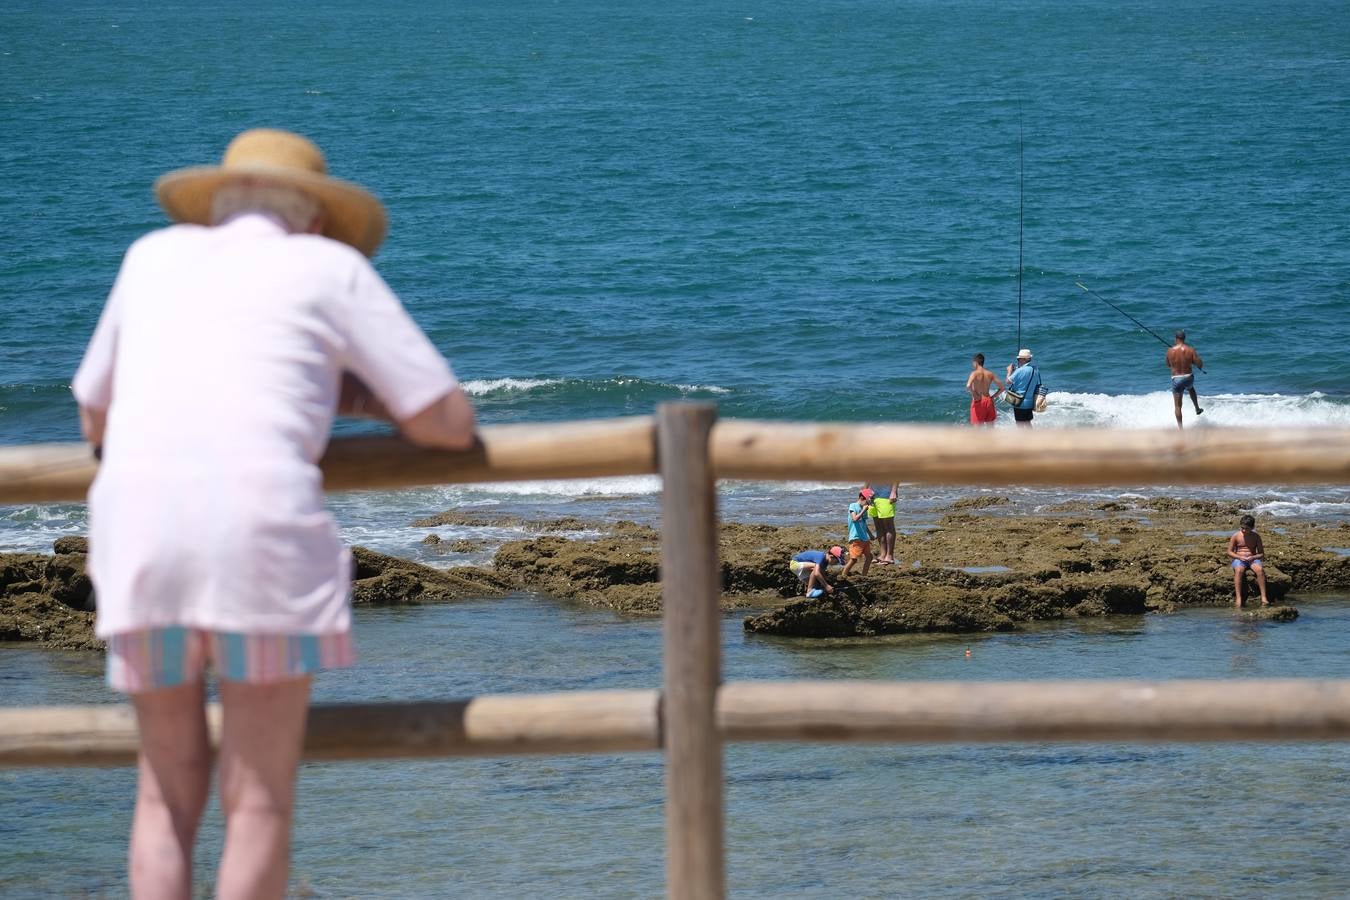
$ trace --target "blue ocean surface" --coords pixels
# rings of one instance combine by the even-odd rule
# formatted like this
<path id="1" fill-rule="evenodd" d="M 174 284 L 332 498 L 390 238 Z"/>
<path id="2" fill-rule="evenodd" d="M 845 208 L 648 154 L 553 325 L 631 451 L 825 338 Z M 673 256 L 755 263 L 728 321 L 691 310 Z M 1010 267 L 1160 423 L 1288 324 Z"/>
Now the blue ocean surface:
<path id="1" fill-rule="evenodd" d="M 860 0 L 628 3 L 455 0 L 178 2 L 9 0 L 0 19 L 0 238 L 0 445 L 78 439 L 69 384 L 127 245 L 165 222 L 150 187 L 167 170 L 214 162 L 239 130 L 262 125 L 297 129 L 324 147 L 332 173 L 367 185 L 388 204 L 392 230 L 375 264 L 457 371 L 487 424 L 645 414 L 665 399 L 708 399 L 726 416 L 801 420 L 965 422 L 970 355 L 982 351 L 997 371 L 1030 346 L 1053 394 L 1038 427 L 1170 427 L 1173 416 L 1160 340 L 1075 285 L 1083 283 L 1167 339 L 1180 326 L 1205 358 L 1198 427 L 1350 425 L 1350 52 L 1350 2 L 1181 0 Z M 737 747 L 729 754 L 732 888 L 743 896 L 1027 895 L 1336 895 L 1350 892 L 1344 849 L 1346 750 L 1321 745 L 1272 748 L 903 749 Z M 660 761 L 630 758 L 314 767 L 305 777 L 295 871 L 323 896 L 650 896 L 660 892 Z M 931 644 L 903 642 L 847 651 L 752 642 L 728 664 L 736 677 L 1086 677 L 1277 674 L 1344 677 L 1345 597 L 1278 639 L 1248 638 L 1206 612 L 1133 626 L 998 637 L 999 665 L 979 673 L 930 663 Z M 527 600 L 366 615 L 378 647 L 417 646 L 418 662 L 376 649 L 376 675 L 324 681 L 323 698 L 391 699 L 422 683 L 446 693 L 586 686 L 554 678 L 599 655 L 594 685 L 653 686 L 657 675 L 646 626 Z M 0 776 L 1 894 L 118 892 L 129 772 Z M 442 565 L 483 559 L 429 556 L 411 519 L 450 508 L 651 520 L 656 479 L 628 478 L 342 494 L 331 501 L 347 540 Z M 95 660 L 7 647 L 0 654 L 0 704 L 103 700 Z M 838 519 L 837 484 L 725 484 L 735 520 L 821 523 Z M 1265 515 L 1341 520 L 1350 509 L 1344 486 L 1210 490 Z M 83 505 L 0 507 L 0 549 L 47 550 L 53 537 L 85 530 Z M 1127 485 L 1105 492 L 1005 489 L 1017 511 L 1147 489 Z M 921 529 L 959 491 L 907 488 L 900 525 Z M 506 684 L 496 667 L 562 635 L 556 669 L 525 667 Z M 501 635 L 496 652 L 464 673 L 463 633 Z M 364 815 L 397 794 L 396 813 L 363 827 Z M 90 846 L 98 858 L 83 868 L 65 863 Z M 575 834 L 556 855 L 542 838 Z M 904 828 L 878 828 L 898 808 Z"/>

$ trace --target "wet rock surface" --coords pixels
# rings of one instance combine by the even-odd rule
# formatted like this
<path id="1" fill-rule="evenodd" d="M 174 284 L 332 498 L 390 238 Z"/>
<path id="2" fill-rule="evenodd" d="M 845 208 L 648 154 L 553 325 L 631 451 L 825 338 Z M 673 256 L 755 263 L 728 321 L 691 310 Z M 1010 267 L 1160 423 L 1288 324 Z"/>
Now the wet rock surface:
<path id="1" fill-rule="evenodd" d="M 934 526 L 898 535 L 895 565 L 874 565 L 865 576 L 858 565 L 847 582 L 838 582 L 838 566 L 829 573 L 836 592 L 817 599 L 803 598 L 787 563 L 796 552 L 843 543 L 842 532 L 810 527 L 728 523 L 719 532 L 723 608 L 748 610 L 747 631 L 811 637 L 860 636 L 915 632 L 1006 631 L 1035 620 L 1167 612 L 1189 605 L 1233 605 L 1233 575 L 1224 550 L 1238 518 L 1253 505 L 1162 497 L 1067 503 L 1033 513 L 1017 512 L 1007 497 L 981 495 L 939 512 Z M 453 602 L 525 591 L 636 615 L 660 614 L 660 535 L 654 528 L 633 522 L 601 523 L 568 518 L 521 524 L 517 518 L 464 511 L 419 520 L 419 526 L 522 527 L 536 536 L 499 545 L 491 565 L 439 569 L 355 547 L 354 604 L 374 606 Z M 93 593 L 84 571 L 85 539 L 71 537 L 58 540 L 55 554 L 0 554 L 0 640 L 36 641 L 54 647 L 98 647 L 92 633 Z M 1253 608 L 1259 597 L 1253 582 L 1242 614 L 1260 621 L 1291 621 L 1298 613 L 1283 602 L 1291 595 L 1350 590 L 1350 527 L 1262 517 L 1257 526 L 1265 539 L 1269 609 Z M 427 542 L 454 552 L 479 551 L 496 543 L 486 536 Z"/>
<path id="2" fill-rule="evenodd" d="M 1069 504 L 1036 514 L 1007 514 L 1008 498 L 982 496 L 954 503 L 931 528 L 898 537 L 896 565 L 874 565 L 866 576 L 856 571 L 832 596 L 806 599 L 786 563 L 797 551 L 842 543 L 842 533 L 804 527 L 726 523 L 719 534 L 724 609 L 760 608 L 744 622 L 749 631 L 810 637 L 859 636 L 928 631 L 959 632 L 1007 630 L 1035 620 L 1173 611 L 1181 606 L 1233 604 L 1233 580 L 1224 548 L 1247 504 L 1165 498 Z M 553 535 L 503 544 L 493 561 L 495 570 L 519 588 L 634 614 L 656 614 L 660 611 L 659 533 L 644 526 L 620 522 L 596 540 L 575 540 Z M 1350 558 L 1323 548 L 1350 542 L 1346 528 L 1278 520 L 1282 533 L 1271 533 L 1272 519 L 1265 532 L 1267 593 L 1281 613 L 1261 611 L 1257 619 L 1287 622 L 1298 613 L 1280 605 L 1295 588 L 1304 593 L 1350 590 Z M 1249 576 L 1247 610 L 1257 597 L 1254 579 Z"/>
<path id="3" fill-rule="evenodd" d="M 385 606 L 451 602 L 459 600 L 502 596 L 511 590 L 510 584 L 491 570 L 477 567 L 454 567 L 444 571 L 400 558 L 378 553 L 362 547 L 353 547 L 352 551 L 354 562 L 352 603 L 356 606 Z"/>
<path id="4" fill-rule="evenodd" d="M 58 552 L 55 556 L 21 553 L 0 554 L 0 641 L 25 641 L 62 649 L 93 649 L 102 645 L 93 636 L 92 589 L 84 570 L 84 553 L 71 551 L 83 546 L 82 539 L 63 538 L 56 541 Z"/>
<path id="5" fill-rule="evenodd" d="M 0 553 L 0 641 L 24 641 L 60 649 L 101 649 L 102 643 L 93 633 L 95 600 L 85 569 L 87 544 L 83 538 L 66 537 L 56 540 L 56 555 Z M 501 596 L 513 589 L 510 582 L 486 568 L 464 567 L 441 570 L 358 547 L 354 549 L 353 604 L 374 606 L 437 603 Z"/>

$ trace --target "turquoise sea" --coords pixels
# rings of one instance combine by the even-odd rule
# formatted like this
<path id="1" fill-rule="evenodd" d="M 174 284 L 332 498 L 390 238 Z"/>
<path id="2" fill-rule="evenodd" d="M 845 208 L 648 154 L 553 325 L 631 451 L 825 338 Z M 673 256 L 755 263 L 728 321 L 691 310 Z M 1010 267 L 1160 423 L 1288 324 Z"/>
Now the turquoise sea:
<path id="1" fill-rule="evenodd" d="M 163 221 L 149 187 L 166 170 L 215 161 L 235 132 L 260 124 L 296 129 L 319 141 L 335 174 L 365 183 L 388 203 L 392 232 L 375 263 L 456 368 L 488 424 L 638 414 L 678 397 L 716 401 L 724 416 L 859 421 L 963 422 L 969 357 L 978 350 L 998 369 L 1029 345 L 1053 393 L 1040 427 L 1167 427 L 1172 420 L 1160 342 L 1074 285 L 1080 280 L 1165 337 L 1184 326 L 1207 362 L 1198 384 L 1206 414 L 1187 427 L 1350 425 L 1350 54 L 1350 2 L 1019 0 L 623 3 L 450 0 L 194 3 L 9 1 L 0 17 L 0 183 L 0 444 L 77 439 L 69 382 L 126 245 Z M 1350 762 L 1344 747 L 734 748 L 729 754 L 732 885 L 739 896 L 1326 894 L 1350 894 L 1342 782 Z M 660 773 L 656 757 L 311 767 L 297 835 L 297 872 L 322 896 L 650 896 L 660 892 Z M 831 649 L 746 640 L 728 620 L 728 668 L 733 677 L 1004 677 L 1346 675 L 1350 601 L 1333 597 L 1285 631 L 1240 632 L 1217 613 L 998 637 L 998 665 L 977 671 L 952 661 L 964 644 L 916 641 Z M 370 665 L 320 683 L 323 699 L 655 684 L 656 626 L 521 599 L 365 615 Z M 0 896 L 117 891 L 131 773 L 0 773 Z M 656 480 L 631 478 L 341 495 L 332 503 L 349 540 L 445 566 L 483 556 L 427 557 L 411 519 L 458 505 L 519 514 L 652 517 Z M 90 657 L 0 648 L 0 704 L 107 701 Z M 834 522 L 838 484 L 724 485 L 735 519 Z M 0 507 L 0 549 L 41 550 L 85 525 L 82 505 Z M 1260 516 L 1346 517 L 1350 489 L 1273 486 L 1212 493 L 1248 499 Z M 919 528 L 960 491 L 908 489 L 901 520 Z M 1065 500 L 1063 492 L 1009 490 L 1021 510 Z M 1018 303 L 1019 199 L 1024 203 L 1021 316 Z M 476 656 L 469 635 L 493 635 L 494 654 Z"/>

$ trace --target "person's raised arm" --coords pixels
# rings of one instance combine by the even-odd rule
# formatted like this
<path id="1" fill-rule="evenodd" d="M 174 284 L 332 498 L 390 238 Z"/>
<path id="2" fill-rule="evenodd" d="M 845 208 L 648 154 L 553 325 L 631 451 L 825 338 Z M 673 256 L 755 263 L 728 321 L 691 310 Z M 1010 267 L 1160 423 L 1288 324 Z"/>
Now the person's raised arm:
<path id="1" fill-rule="evenodd" d="M 366 415 L 393 421 L 405 439 L 420 446 L 454 450 L 464 450 L 474 445 L 475 414 L 471 403 L 448 364 L 370 265 L 363 260 L 356 262 L 346 325 L 347 349 L 342 365 L 353 377 L 344 377 L 338 408 L 347 414 Z M 343 405 L 347 399 L 355 400 L 357 407 Z"/>

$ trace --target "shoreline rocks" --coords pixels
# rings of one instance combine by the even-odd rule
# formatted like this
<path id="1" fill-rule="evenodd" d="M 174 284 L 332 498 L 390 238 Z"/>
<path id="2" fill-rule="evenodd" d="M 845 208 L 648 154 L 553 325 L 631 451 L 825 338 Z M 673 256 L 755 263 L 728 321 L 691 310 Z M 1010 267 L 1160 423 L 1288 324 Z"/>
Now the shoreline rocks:
<path id="1" fill-rule="evenodd" d="M 1233 575 L 1223 552 L 1243 505 L 1162 497 L 1092 503 L 1075 501 L 1032 513 L 1013 513 L 1008 498 L 981 494 L 940 511 L 935 525 L 899 535 L 896 565 L 875 565 L 826 597 L 806 599 L 786 563 L 797 551 L 841 543 L 840 532 L 805 526 L 726 523 L 719 529 L 723 610 L 748 610 L 744 626 L 750 632 L 805 637 L 863 636 L 915 632 L 1004 631 L 1038 620 L 1170 612 L 1185 606 L 1231 606 Z M 569 518 L 527 524 L 534 537 L 501 543 L 490 566 L 461 566 L 444 570 L 355 547 L 353 601 L 356 606 L 403 605 L 497 597 L 521 590 L 634 615 L 660 615 L 660 534 L 655 528 L 631 522 L 599 523 Z M 93 594 L 84 570 L 85 539 L 58 539 L 53 554 L 0 553 L 0 641 L 35 641 L 46 646 L 86 649 L 100 646 L 92 634 Z M 1291 594 L 1350 590 L 1350 526 L 1267 519 L 1260 524 L 1267 548 L 1266 575 L 1273 609 L 1253 609 L 1254 583 L 1242 615 L 1256 621 L 1288 621 L 1298 613 L 1282 603 Z M 504 527 L 510 517 L 453 512 L 418 521 L 421 528 L 451 523 L 484 528 L 483 538 L 460 538 L 454 547 L 492 547 L 490 531 Z"/>
<path id="2" fill-rule="evenodd" d="M 0 553 L 0 642 L 31 642 L 54 649 L 103 650 L 103 642 L 94 636 L 95 596 L 85 571 L 86 539 L 65 536 L 54 543 L 55 554 Z M 502 596 L 513 590 L 509 582 L 488 570 L 469 566 L 442 570 L 354 546 L 353 606 L 415 605 Z"/>

